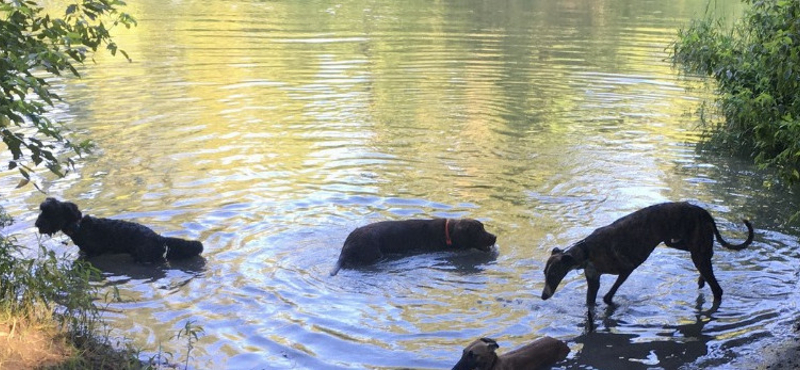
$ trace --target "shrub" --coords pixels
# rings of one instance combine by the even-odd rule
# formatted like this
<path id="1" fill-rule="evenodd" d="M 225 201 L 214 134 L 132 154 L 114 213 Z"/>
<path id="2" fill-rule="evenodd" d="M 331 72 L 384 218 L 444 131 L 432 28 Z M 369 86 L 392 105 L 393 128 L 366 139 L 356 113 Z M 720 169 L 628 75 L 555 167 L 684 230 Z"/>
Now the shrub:
<path id="1" fill-rule="evenodd" d="M 740 19 L 730 27 L 724 26 L 723 20 L 715 17 L 707 10 L 704 18 L 692 21 L 688 28 L 680 30 L 672 49 L 672 61 L 686 71 L 711 76 L 716 82 L 716 97 L 711 116 L 705 113 L 701 118 L 709 131 L 709 144 L 721 151 L 750 156 L 760 167 L 776 168 L 781 179 L 792 185 L 800 182 L 800 99 L 798 92 L 800 85 L 800 0 L 743 0 L 751 6 Z"/>
<path id="2" fill-rule="evenodd" d="M 138 351 L 129 347 L 119 348 L 112 346 L 108 336 L 98 335 L 100 327 L 104 325 L 100 315 L 100 310 L 95 304 L 100 291 L 91 283 L 101 277 L 100 272 L 85 261 L 66 262 L 40 245 L 37 257 L 25 258 L 22 249 L 13 238 L 0 235 L 0 330 L 7 330 L 9 338 L 24 331 L 39 332 L 36 342 L 49 340 L 61 349 L 50 349 L 46 344 L 36 353 L 44 357 L 57 351 L 63 358 L 52 356 L 50 367 L 61 369 L 139 369 L 144 367 L 136 355 Z M 13 222 L 0 207 L 0 230 Z M 41 360 L 36 358 L 20 361 L 18 355 L 13 367 L 40 365 L 27 362 Z M 29 349 L 24 342 L 16 345 L 21 351 L 34 351 L 34 347 Z M 0 367 L 9 359 L 0 358 Z M 13 357 L 14 353 L 2 353 Z"/>

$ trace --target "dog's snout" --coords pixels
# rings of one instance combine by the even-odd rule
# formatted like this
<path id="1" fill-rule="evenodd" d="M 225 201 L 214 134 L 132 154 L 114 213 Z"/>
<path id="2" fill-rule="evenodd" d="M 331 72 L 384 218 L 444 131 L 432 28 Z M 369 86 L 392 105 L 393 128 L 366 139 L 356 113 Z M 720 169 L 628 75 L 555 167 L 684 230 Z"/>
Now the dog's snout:
<path id="1" fill-rule="evenodd" d="M 546 300 L 550 298 L 553 294 L 554 293 L 552 288 L 549 286 L 545 286 L 541 296 L 542 300 Z"/>
<path id="2" fill-rule="evenodd" d="M 494 245 L 496 243 L 497 239 L 496 235 L 486 232 L 483 237 L 482 240 L 490 246 Z"/>

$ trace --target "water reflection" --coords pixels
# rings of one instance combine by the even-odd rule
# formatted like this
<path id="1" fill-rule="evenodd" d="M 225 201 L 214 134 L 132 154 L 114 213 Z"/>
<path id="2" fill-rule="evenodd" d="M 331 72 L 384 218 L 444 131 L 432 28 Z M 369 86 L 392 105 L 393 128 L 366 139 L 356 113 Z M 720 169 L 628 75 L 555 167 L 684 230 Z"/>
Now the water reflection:
<path id="1" fill-rule="evenodd" d="M 153 283 L 166 279 L 170 274 L 170 280 L 167 285 L 162 285 L 159 289 L 177 290 L 186 285 L 193 279 L 202 277 L 206 269 L 206 257 L 196 256 L 182 260 L 144 264 L 135 262 L 129 254 L 108 254 L 86 258 L 79 258 L 88 262 L 102 273 L 107 282 L 106 286 L 112 285 L 123 286 L 128 283 L 139 281 L 147 283 Z M 171 276 L 173 272 L 180 272 L 181 276 Z"/>
<path id="2" fill-rule="evenodd" d="M 87 65 L 82 80 L 62 82 L 60 94 L 71 103 L 55 113 L 77 132 L 95 140 L 101 150 L 80 162 L 75 174 L 43 184 L 49 195 L 78 202 L 87 215 L 135 220 L 158 231 L 203 240 L 205 263 L 197 266 L 160 266 L 152 270 L 113 261 L 103 267 L 108 284 L 119 288 L 124 300 L 109 307 L 114 329 L 136 338 L 138 345 L 181 353 L 181 344 L 167 341 L 190 318 L 206 330 L 191 359 L 197 368 L 449 368 L 466 342 L 481 336 L 498 337 L 511 349 L 544 334 L 571 341 L 575 354 L 566 367 L 606 366 L 720 367 L 782 334 L 781 323 L 798 311 L 789 303 L 796 297 L 797 230 L 784 223 L 797 207 L 797 198 L 777 188 L 766 189 L 762 175 L 745 163 L 694 151 L 699 135 L 692 112 L 703 95 L 695 79 L 679 77 L 664 60 L 675 30 L 705 6 L 704 0 L 675 1 L 625 0 L 404 2 L 238 1 L 142 1 L 128 4 L 141 23 L 134 31 L 120 30 L 118 41 L 134 59 L 133 64 L 99 55 L 97 65 Z M 597 228 L 639 208 L 667 200 L 688 200 L 711 210 L 725 236 L 738 233 L 741 218 L 750 218 L 757 229 L 754 245 L 737 253 L 719 250 L 714 259 L 715 272 L 726 293 L 721 308 L 709 317 L 701 315 L 694 299 L 711 293 L 696 288 L 696 270 L 684 253 L 659 247 L 619 290 L 612 313 L 598 305 L 598 331 L 585 334 L 585 280 L 578 274 L 568 276 L 559 294 L 542 303 L 543 264 L 551 248 L 566 246 Z M 474 217 L 499 236 L 497 255 L 429 255 L 388 262 L 366 271 L 347 271 L 333 279 L 327 276 L 349 231 L 371 222 L 416 217 Z M 21 188 L 2 193 L 18 223 L 12 232 L 28 239 L 42 194 Z M 52 241 L 46 244 L 60 253 L 76 249 Z M 724 12 L 739 2 L 733 0 L 715 3 Z M 17 184 L 4 171 L 1 184 Z"/>

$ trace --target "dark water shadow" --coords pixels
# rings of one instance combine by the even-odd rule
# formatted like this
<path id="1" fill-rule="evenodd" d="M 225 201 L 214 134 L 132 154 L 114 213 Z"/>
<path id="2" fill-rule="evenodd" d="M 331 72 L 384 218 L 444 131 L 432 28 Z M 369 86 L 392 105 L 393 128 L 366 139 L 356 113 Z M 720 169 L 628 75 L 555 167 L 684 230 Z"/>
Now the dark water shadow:
<path id="1" fill-rule="evenodd" d="M 585 332 L 573 340 L 582 345 L 582 349 L 566 362 L 568 368 L 589 366 L 601 369 L 650 369 L 654 368 L 675 369 L 698 360 L 709 353 L 709 343 L 716 339 L 713 335 L 703 334 L 704 327 L 715 320 L 707 311 L 702 310 L 704 299 L 702 295 L 697 298 L 695 309 L 697 313 L 693 322 L 679 325 L 668 325 L 652 328 L 643 328 L 624 324 L 613 318 L 618 305 L 608 305 L 599 319 L 601 326 Z M 587 328 L 596 324 L 595 308 L 588 311 L 587 320 L 584 324 Z M 633 332 L 642 331 L 636 329 L 647 329 L 643 332 L 658 331 L 655 338 L 644 338 Z"/>
<path id="2" fill-rule="evenodd" d="M 499 256 L 499 250 L 495 247 L 489 252 L 483 252 L 475 250 L 459 253 L 453 253 L 443 257 L 441 260 L 448 264 L 456 273 L 464 275 L 470 275 L 484 272 L 486 265 L 495 261 Z"/>
<path id="3" fill-rule="evenodd" d="M 485 271 L 485 265 L 494 261 L 498 258 L 499 254 L 497 248 L 493 248 L 490 252 L 485 252 L 474 250 L 454 252 L 450 251 L 425 253 L 410 255 L 388 255 L 383 259 L 375 264 L 351 268 L 353 270 L 370 273 L 388 273 L 401 272 L 419 269 L 432 269 L 453 272 L 464 275 L 471 275 L 481 273 Z"/>
<path id="4" fill-rule="evenodd" d="M 151 283 L 166 278 L 170 271 L 180 271 L 188 275 L 188 278 L 184 279 L 177 283 L 171 283 L 169 287 L 161 287 L 165 289 L 175 289 L 187 284 L 194 278 L 202 276 L 206 270 L 206 259 L 200 255 L 180 260 L 155 262 L 146 264 L 135 261 L 130 254 L 104 254 L 90 258 L 82 257 L 80 259 L 90 263 L 102 273 L 105 278 L 103 286 L 114 286 L 124 284 L 133 280 L 137 280 Z"/>

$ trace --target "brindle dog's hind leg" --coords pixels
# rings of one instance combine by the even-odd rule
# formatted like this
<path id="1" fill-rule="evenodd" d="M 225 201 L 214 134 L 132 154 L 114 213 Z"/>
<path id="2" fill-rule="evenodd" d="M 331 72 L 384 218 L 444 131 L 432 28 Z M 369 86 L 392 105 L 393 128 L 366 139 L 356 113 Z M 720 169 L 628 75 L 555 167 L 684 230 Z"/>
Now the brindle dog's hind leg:
<path id="1" fill-rule="evenodd" d="M 714 276 L 711 258 L 710 256 L 703 256 L 698 254 L 692 253 L 692 259 L 701 276 L 701 281 L 703 280 L 707 281 L 712 291 L 714 298 L 714 304 L 718 305 L 721 301 L 723 290 Z"/>

